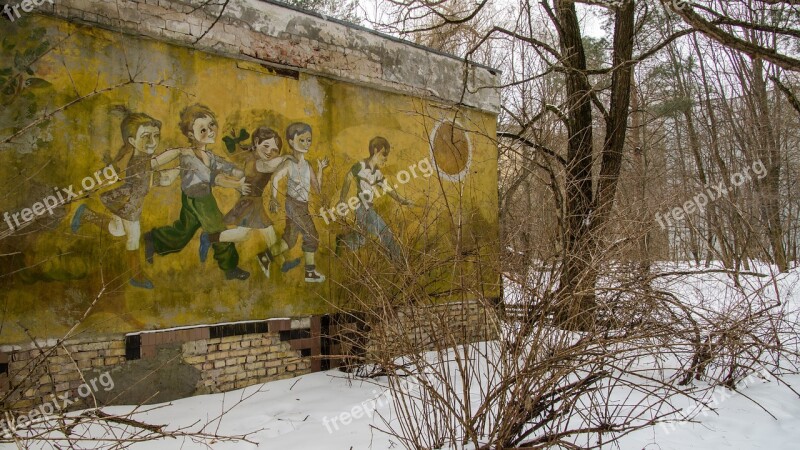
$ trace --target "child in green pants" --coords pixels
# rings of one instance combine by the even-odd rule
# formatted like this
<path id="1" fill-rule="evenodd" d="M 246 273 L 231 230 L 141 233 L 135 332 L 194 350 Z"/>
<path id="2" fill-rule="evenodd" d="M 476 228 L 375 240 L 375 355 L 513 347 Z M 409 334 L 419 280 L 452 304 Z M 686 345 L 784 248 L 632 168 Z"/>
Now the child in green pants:
<path id="1" fill-rule="evenodd" d="M 218 127 L 215 116 L 205 105 L 194 104 L 184 109 L 180 115 L 180 129 L 189 140 L 191 147 L 180 149 L 181 154 L 180 158 L 181 194 L 182 206 L 179 219 L 170 226 L 155 228 L 144 235 L 146 260 L 152 264 L 154 254 L 164 255 L 180 251 L 186 246 L 200 228 L 209 233 L 223 232 L 227 228 L 223 220 L 223 216 L 212 193 L 212 187 L 216 185 L 236 189 L 245 195 L 249 192 L 249 187 L 245 182 L 243 171 L 206 149 L 207 145 L 215 142 Z M 239 257 L 234 244 L 229 242 L 218 242 L 213 244 L 214 258 L 229 280 L 246 280 L 250 274 L 237 266 Z"/>

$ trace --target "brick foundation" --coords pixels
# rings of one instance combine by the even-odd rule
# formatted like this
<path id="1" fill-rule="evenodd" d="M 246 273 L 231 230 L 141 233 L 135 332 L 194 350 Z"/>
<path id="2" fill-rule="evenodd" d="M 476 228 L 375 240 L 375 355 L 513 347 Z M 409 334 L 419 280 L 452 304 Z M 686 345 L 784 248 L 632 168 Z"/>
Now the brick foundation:
<path id="1" fill-rule="evenodd" d="M 385 317 L 367 317 L 361 314 L 338 314 L 330 318 L 328 349 L 326 353 L 338 356 L 330 358 L 327 362 L 330 368 L 346 367 L 359 364 L 363 358 L 370 362 L 392 359 L 405 353 L 446 348 L 458 345 L 495 339 L 498 334 L 498 325 L 493 304 L 488 307 L 478 301 L 470 301 L 425 305 L 418 305 L 400 308 Z"/>
<path id="2" fill-rule="evenodd" d="M 408 348 L 427 349 L 445 346 L 453 339 L 461 343 L 475 342 L 494 338 L 497 329 L 491 314 L 478 301 L 414 307 L 397 310 L 392 317 L 367 322 L 359 314 L 344 314 L 287 319 L 277 319 L 143 332 L 81 340 L 35 342 L 20 346 L 0 347 L 0 396 L 3 408 L 24 412 L 58 396 L 68 395 L 75 400 L 74 408 L 91 406 L 90 399 L 78 395 L 78 388 L 105 371 L 116 381 L 112 392 L 96 392 L 99 404 L 157 403 L 191 395 L 218 393 L 360 362 L 352 356 L 375 359 L 401 353 Z M 175 378 L 178 385 L 156 384 L 166 377 Z M 138 396 L 129 393 L 135 386 L 138 390 Z"/>
<path id="3" fill-rule="evenodd" d="M 3 408 L 18 410 L 32 407 L 44 402 L 45 398 L 69 394 L 69 398 L 80 398 L 76 389 L 85 383 L 87 374 L 111 369 L 123 365 L 126 360 L 125 340 L 121 337 L 116 339 L 102 339 L 95 341 L 74 341 L 57 346 L 52 342 L 37 342 L 17 349 L 0 352 L 0 358 L 8 361 L 6 374 L 0 374 L 0 398 L 3 398 Z"/>
<path id="4" fill-rule="evenodd" d="M 23 410 L 43 403 L 53 395 L 59 396 L 69 393 L 70 398 L 83 400 L 76 389 L 97 374 L 108 371 L 113 379 L 135 369 L 140 362 L 155 359 L 162 350 L 175 349 L 179 357 L 172 362 L 198 374 L 196 383 L 182 391 L 194 394 L 217 393 L 275 380 L 298 376 L 320 369 L 320 317 L 296 319 L 280 319 L 178 329 L 150 331 L 88 340 L 70 340 L 60 343 L 53 341 L 32 343 L 22 346 L 6 346 L 0 354 L 0 395 L 4 409 Z M 115 395 L 105 395 L 106 403 L 129 403 L 130 396 L 123 395 L 128 386 L 122 384 L 115 389 Z M 156 380 L 162 375 L 157 368 L 155 373 L 144 373 L 142 378 L 151 377 Z M 167 373 L 175 366 L 164 367 L 162 372 Z M 82 402 L 76 402 L 75 407 L 88 406 Z"/>

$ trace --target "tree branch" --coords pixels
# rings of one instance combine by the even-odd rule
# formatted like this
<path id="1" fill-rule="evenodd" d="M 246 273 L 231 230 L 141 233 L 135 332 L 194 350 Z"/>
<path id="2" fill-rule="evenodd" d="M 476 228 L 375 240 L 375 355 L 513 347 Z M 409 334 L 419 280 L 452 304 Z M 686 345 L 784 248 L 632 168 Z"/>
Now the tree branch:
<path id="1" fill-rule="evenodd" d="M 776 50 L 763 47 L 749 42 L 721 29 L 698 14 L 689 6 L 681 8 L 675 6 L 673 0 L 661 0 L 663 4 L 682 17 L 685 22 L 708 37 L 727 47 L 740 51 L 754 58 L 760 58 L 787 70 L 794 71 L 800 71 L 800 60 L 780 53 Z M 774 32 L 781 32 L 777 28 Z"/>
<path id="2" fill-rule="evenodd" d="M 498 138 L 508 138 L 512 139 L 517 140 L 530 147 L 542 152 L 555 159 L 564 166 L 566 166 L 567 162 L 564 158 L 552 150 L 546 147 L 532 142 L 526 138 L 517 134 L 510 132 L 498 132 L 497 134 Z"/>

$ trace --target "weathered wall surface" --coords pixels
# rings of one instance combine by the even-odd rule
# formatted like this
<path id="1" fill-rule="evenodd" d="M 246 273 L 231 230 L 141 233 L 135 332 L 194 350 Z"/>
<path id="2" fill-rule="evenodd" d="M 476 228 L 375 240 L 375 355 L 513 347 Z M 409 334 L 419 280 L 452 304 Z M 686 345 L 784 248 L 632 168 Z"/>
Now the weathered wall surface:
<path id="1" fill-rule="evenodd" d="M 87 382 L 107 372 L 123 388 L 92 390 L 104 403 L 163 401 L 197 393 L 218 392 L 321 369 L 320 315 L 338 311 L 337 300 L 351 294 L 346 281 L 360 278 L 353 268 L 391 274 L 401 262 L 420 272 L 410 278 L 445 301 L 457 279 L 470 281 L 491 297 L 498 273 L 479 267 L 480 258 L 493 259 L 497 228 L 497 152 L 494 140 L 498 101 L 495 72 L 366 31 L 261 1 L 232 0 L 214 27 L 215 12 L 174 1 L 58 0 L 0 21 L 0 186 L 0 393 L 6 406 L 25 408 L 53 395 L 78 394 Z M 424 311 L 462 331 L 464 343 L 491 336 L 493 328 L 473 305 L 438 305 Z M 410 311 L 400 311 L 390 328 L 379 328 L 372 348 L 400 336 L 429 347 L 436 330 L 416 328 Z M 187 186 L 199 171 L 191 158 L 211 169 L 210 193 L 197 194 Z M 358 202 L 352 203 L 363 181 L 375 195 L 357 215 Z M 309 198 L 300 208 L 288 200 L 290 191 Z M 426 257 L 439 260 L 436 270 L 419 265 Z M 268 269 L 262 267 L 267 248 L 275 259 Z M 292 123 L 309 125 L 293 135 L 287 135 Z M 254 137 L 268 128 L 275 133 L 264 139 Z M 389 142 L 381 145 L 372 155 L 369 142 Z M 287 178 L 294 178 L 301 188 L 290 188 Z M 232 267 L 251 273 L 246 279 Z M 272 207 L 273 178 L 277 204 Z"/>
<path id="2" fill-rule="evenodd" d="M 451 103 L 459 103 L 490 112 L 499 112 L 499 95 L 497 90 L 498 70 L 467 64 L 460 60 L 365 30 L 261 0 L 232 0 L 225 9 L 218 23 L 211 27 L 221 9 L 195 9 L 201 1 L 141 0 L 59 0 L 52 4 L 45 2 L 36 10 L 70 20 L 173 42 L 227 55 L 245 56 L 271 63 L 275 63 L 357 83 L 380 87 L 424 98 L 435 98 Z"/>
<path id="3" fill-rule="evenodd" d="M 159 42 L 34 14 L 4 24 L 6 66 L 0 70 L 5 108 L 0 113 L 0 169 L 8 194 L 0 199 L 3 216 L 0 246 L 5 323 L 0 332 L 0 344 L 26 341 L 25 328 L 36 337 L 59 337 L 81 319 L 81 331 L 109 333 L 272 317 L 288 317 L 329 312 L 340 270 L 335 248 L 346 248 L 341 257 L 382 253 L 397 263 L 400 247 L 451 254 L 459 244 L 440 237 L 457 235 L 454 223 L 472 230 L 478 239 L 489 242 L 497 235 L 496 150 L 492 140 L 496 117 L 490 112 L 443 103 L 440 98 L 456 101 L 452 93 L 433 97 L 422 92 L 439 82 L 438 91 L 458 83 L 436 80 L 427 70 L 460 67 L 460 62 L 406 45 L 394 58 L 385 59 L 399 43 L 271 5 L 234 3 L 230 12 L 243 20 L 224 19 L 204 38 L 219 43 L 236 30 L 235 47 L 216 47 L 217 51 L 249 53 L 241 45 L 275 45 L 300 72 L 207 53 L 163 42 L 165 37 L 176 41 L 175 31 L 158 31 Z M 155 20 L 193 24 L 185 6 L 172 2 L 58 2 L 54 13 L 72 19 L 82 10 L 82 20 L 142 33 Z M 202 149 L 248 174 L 246 180 L 256 191 L 249 197 L 215 179 L 212 192 L 200 201 L 188 194 L 185 155 L 199 160 Z M 385 184 L 370 170 L 375 197 L 368 217 L 353 213 L 356 204 L 339 204 L 353 199 L 361 187 L 352 178 L 353 169 L 370 158 L 370 141 L 383 136 L 392 148 L 380 165 Z M 270 177 L 278 178 L 278 168 L 264 174 L 258 165 L 276 157 L 253 151 L 256 128 L 272 129 L 283 142 L 273 141 L 283 156 L 294 158 L 277 187 L 277 210 L 272 212 Z M 286 199 L 293 167 L 313 173 L 303 181 L 308 204 L 293 208 Z M 296 121 L 309 124 L 310 147 L 299 157 L 287 136 L 288 126 Z M 226 229 L 238 232 L 208 247 L 207 262 L 201 258 L 201 232 L 213 234 Z M 125 134 L 121 106 L 152 121 Z M 276 258 L 268 280 L 256 260 L 268 247 Z M 311 57 L 317 42 L 329 42 L 331 55 L 343 52 L 343 59 Z M 375 52 L 374 67 L 360 60 L 344 65 L 356 52 Z M 343 222 L 362 227 L 367 239 L 353 239 Z M 183 111 L 207 107 L 181 127 Z M 315 284 L 305 269 L 312 266 L 327 282 Z M 252 274 L 245 281 L 228 273 L 237 267 Z M 215 174 L 240 177 L 220 163 Z M 173 160 L 156 166 L 152 159 L 171 153 Z M 260 35 L 259 42 L 239 36 L 244 31 Z M 115 18 L 139 10 L 136 21 Z M 205 131 L 210 128 L 201 145 L 193 136 Z M 322 181 L 320 193 L 313 189 L 317 177 Z M 270 9 L 256 18 L 255 7 Z M 315 74 L 339 74 L 335 80 Z M 404 200 L 388 196 L 390 190 Z"/>

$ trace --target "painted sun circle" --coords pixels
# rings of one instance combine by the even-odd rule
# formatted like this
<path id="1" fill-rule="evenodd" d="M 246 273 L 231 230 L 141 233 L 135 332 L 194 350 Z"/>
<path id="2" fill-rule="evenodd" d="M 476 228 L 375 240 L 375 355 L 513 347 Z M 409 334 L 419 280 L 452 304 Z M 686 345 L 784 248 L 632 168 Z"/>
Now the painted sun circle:
<path id="1" fill-rule="evenodd" d="M 431 157 L 441 177 L 451 181 L 460 181 L 465 177 L 471 164 L 472 154 L 472 144 L 467 133 L 455 121 L 439 121 L 430 135 Z"/>

